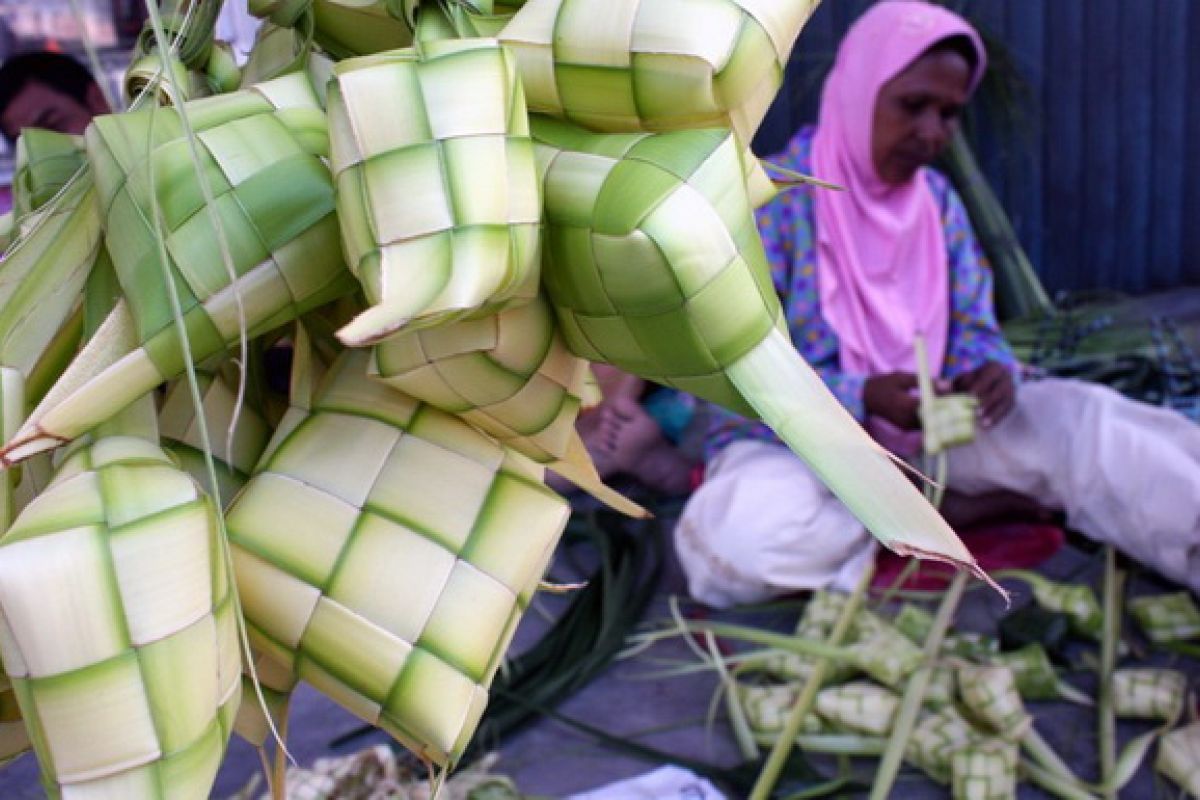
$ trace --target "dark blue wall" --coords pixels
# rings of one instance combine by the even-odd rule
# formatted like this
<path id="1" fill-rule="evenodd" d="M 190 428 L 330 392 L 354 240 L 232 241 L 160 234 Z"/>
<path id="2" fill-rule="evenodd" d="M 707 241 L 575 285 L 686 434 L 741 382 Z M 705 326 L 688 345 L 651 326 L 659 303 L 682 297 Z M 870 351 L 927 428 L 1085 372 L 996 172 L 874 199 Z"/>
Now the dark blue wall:
<path id="1" fill-rule="evenodd" d="M 946 3 L 966 16 L 1007 51 L 1013 72 L 1024 80 L 1023 102 L 997 102 L 995 92 L 978 99 L 970 127 L 977 156 L 1048 291 L 1108 289 L 1137 293 L 1200 283 L 1200 2 L 1189 0 L 960 0 Z M 788 68 L 787 81 L 756 139 L 756 150 L 765 154 L 779 148 L 799 124 L 814 119 L 820 83 L 843 32 L 871 0 L 824 0 L 801 36 Z"/>

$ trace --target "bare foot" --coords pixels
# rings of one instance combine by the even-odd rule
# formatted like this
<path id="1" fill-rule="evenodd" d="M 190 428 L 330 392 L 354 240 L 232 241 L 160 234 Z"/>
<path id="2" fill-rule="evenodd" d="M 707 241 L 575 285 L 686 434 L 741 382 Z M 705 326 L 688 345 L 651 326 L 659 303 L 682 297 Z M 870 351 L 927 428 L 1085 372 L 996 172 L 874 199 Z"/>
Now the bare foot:
<path id="1" fill-rule="evenodd" d="M 616 397 L 600 409 L 601 445 L 606 455 L 610 457 L 620 471 L 632 472 L 644 454 L 663 439 L 659 426 L 642 408 L 637 401 L 627 397 Z"/>

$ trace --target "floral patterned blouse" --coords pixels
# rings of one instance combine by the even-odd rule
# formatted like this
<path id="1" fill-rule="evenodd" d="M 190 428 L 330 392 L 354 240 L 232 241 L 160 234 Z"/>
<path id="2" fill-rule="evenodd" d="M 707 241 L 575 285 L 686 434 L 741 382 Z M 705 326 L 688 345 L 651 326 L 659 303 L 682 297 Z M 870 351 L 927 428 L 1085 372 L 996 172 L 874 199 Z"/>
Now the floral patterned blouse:
<path id="1" fill-rule="evenodd" d="M 794 345 L 846 408 L 860 421 L 864 420 L 863 387 L 868 375 L 841 372 L 837 336 L 820 314 L 816 275 L 814 191 L 822 190 L 804 185 L 785 191 L 756 213 L 776 291 L 780 294 Z M 949 379 L 972 370 L 991 360 L 1006 364 L 1016 374 L 1019 365 L 1003 338 L 994 314 L 991 271 L 973 233 L 966 210 L 944 175 L 929 168 L 924 171 L 942 215 L 948 249 L 952 307 L 942 377 Z M 778 440 L 768 427 L 709 403 L 705 456 L 710 459 L 733 440 L 748 438 Z M 784 152 L 772 160 L 794 171 L 810 174 L 813 127 L 806 127 L 796 134 Z"/>

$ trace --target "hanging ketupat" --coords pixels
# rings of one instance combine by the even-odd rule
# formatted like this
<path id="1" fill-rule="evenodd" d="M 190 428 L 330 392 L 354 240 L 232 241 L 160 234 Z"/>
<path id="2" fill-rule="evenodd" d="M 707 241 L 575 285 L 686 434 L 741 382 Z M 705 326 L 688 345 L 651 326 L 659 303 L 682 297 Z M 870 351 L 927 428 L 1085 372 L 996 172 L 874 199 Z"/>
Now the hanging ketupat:
<path id="1" fill-rule="evenodd" d="M 522 90 L 511 56 L 494 40 L 450 40 L 420 42 L 418 47 L 339 62 L 329 89 L 331 161 L 347 263 L 362 283 L 370 307 L 338 333 L 349 347 L 379 342 L 407 326 L 420 327 L 454 321 L 531 300 L 537 291 L 541 201 Z"/>
<path id="2" fill-rule="evenodd" d="M 151 441 L 129 434 L 102 435 L 76 448 L 65 460 L 51 485 L 25 509 L 0 542 L 0 652 L 31 735 L 49 796 L 73 798 L 110 797 L 143 798 L 206 797 L 224 752 L 240 699 L 240 661 L 234 603 L 212 500 Z M 154 414 L 147 398 L 136 413 Z"/>
<path id="3" fill-rule="evenodd" d="M 334 364 L 309 412 L 281 427 L 255 474 L 227 516 L 238 589 L 253 644 L 269 658 L 439 765 L 455 761 L 467 744 L 486 705 L 487 689 L 567 520 L 570 506 L 541 484 L 542 468 L 453 417 L 366 377 L 367 353 L 349 350 Z"/>
<path id="4" fill-rule="evenodd" d="M 488 685 L 566 520 L 569 506 L 541 483 L 547 465 L 629 513 L 641 511 L 600 484 L 571 423 L 588 390 L 586 358 L 607 362 L 762 417 L 807 459 L 887 545 L 976 569 L 969 553 L 807 368 L 787 340 L 749 208 L 774 191 L 746 146 L 779 83 L 788 51 L 815 3 L 784 0 L 694 0 L 701 32 L 679 25 L 674 2 L 387 0 L 254 0 L 250 10 L 294 31 L 262 37 L 247 74 L 287 75 L 205 99 L 98 118 L 87 134 L 87 163 L 77 171 L 34 168 L 34 138 L 27 145 L 30 213 L 0 286 L 0 369 L 6 467 L 79 437 L 187 368 L 338 298 L 342 340 L 377 349 L 343 354 L 315 397 L 288 412 L 229 516 L 236 578 L 272 714 L 301 677 L 436 762 L 451 763 L 462 753 L 485 705 Z M 56 671 L 32 665 L 45 641 L 29 638 L 27 577 L 0 585 L 0 604 L 9 624 L 3 645 L 23 707 L 62 710 L 31 725 L 49 783 L 74 796 L 93 778 L 121 797 L 206 796 L 234 710 L 233 605 L 220 580 L 216 529 L 204 527 L 213 579 L 207 608 L 168 581 L 159 587 L 161 612 L 192 602 L 193 626 L 139 635 L 139 605 L 100 619 L 124 584 L 100 567 L 139 531 L 158 548 L 187 533 L 194 549 L 172 553 L 178 569 L 194 568 L 201 519 L 143 529 L 125 503 L 151 504 L 155 522 L 176 521 L 172 497 L 213 523 L 212 502 L 150 442 L 110 434 L 76 446 L 51 489 L 34 499 L 0 546 L 0 569 L 44 571 L 39 590 L 48 608 L 66 609 L 75 593 L 95 590 L 84 619 L 60 614 L 98 666 L 94 681 L 125 687 L 121 735 L 106 743 L 111 760 L 82 763 L 74 745 L 88 728 Z M 193 15 L 181 1 L 166 19 L 181 48 L 143 37 L 142 53 L 172 52 L 207 91 L 225 92 L 237 79 L 211 35 L 214 3 Z M 120 301 L 65 371 L 56 363 L 78 340 L 78 298 L 89 269 L 106 272 L 110 255 Z M 163 437 L 220 455 L 231 395 L 209 409 L 208 443 L 189 424 L 181 381 L 166 403 Z M 550 63 L 560 107 L 543 109 L 582 124 L 644 132 L 599 134 L 541 117 L 536 158 L 524 93 L 544 88 Z M 220 689 L 190 698 L 179 728 L 154 716 L 169 671 Z M 23 422 L 24 379 L 62 374 Z M 559 46 L 521 38 L 556 14 L 569 21 Z M 189 90 L 149 72 L 147 90 L 161 101 L 179 101 Z M 265 430 L 245 431 L 232 460 L 244 472 Z M 240 728 L 260 744 L 269 734 L 264 718 L 247 705 Z M 218 628 L 219 658 L 199 648 L 197 626 Z M 139 658 L 155 662 L 139 690 L 128 665 Z M 608 50 L 590 62 L 585 39 L 599 31 Z M 190 151 L 194 144 L 214 200 L 209 207 Z M 329 60 L 367 54 L 337 65 L 324 109 Z M 600 92 L 626 80 L 632 96 Z M 368 303 L 350 300 L 358 275 Z M 635 117 L 611 111 L 633 97 Z M 51 624 L 37 635 L 62 639 Z M 181 350 L 180 321 L 192 348 Z"/>

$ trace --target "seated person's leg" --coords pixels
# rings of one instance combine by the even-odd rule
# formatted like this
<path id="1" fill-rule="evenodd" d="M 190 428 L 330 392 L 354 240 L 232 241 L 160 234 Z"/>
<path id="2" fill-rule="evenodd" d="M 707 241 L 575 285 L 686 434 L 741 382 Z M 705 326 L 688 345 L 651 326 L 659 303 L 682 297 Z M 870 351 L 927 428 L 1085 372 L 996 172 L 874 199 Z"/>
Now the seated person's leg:
<path id="1" fill-rule="evenodd" d="M 1067 525 L 1099 541 L 1108 542 L 1174 580 L 1200 592 L 1200 427 L 1179 414 L 1132 401 L 1105 387 L 1074 381 L 1049 379 L 1021 386 L 1015 410 L 992 429 L 980 431 L 974 444 L 950 452 L 950 485 L 969 494 L 1001 488 L 1017 492 L 1064 511 Z"/>
<path id="2" fill-rule="evenodd" d="M 693 598 L 717 607 L 760 601 L 799 590 L 830 587 L 850 589 L 874 558 L 874 539 L 799 459 L 782 445 L 742 440 L 729 446 L 710 462 L 704 483 L 696 490 L 685 507 L 675 531 L 675 546 Z"/>
<path id="3" fill-rule="evenodd" d="M 690 489 L 690 478 L 693 462 L 665 437 L 657 421 L 643 409 L 639 400 L 647 384 L 644 380 L 607 365 L 597 364 L 592 366 L 604 397 L 599 405 L 581 414 L 576 425 L 601 478 L 606 479 L 618 473 L 628 474 L 650 488 L 669 495 L 683 495 Z M 563 492 L 570 486 L 552 475 L 548 484 Z"/>

